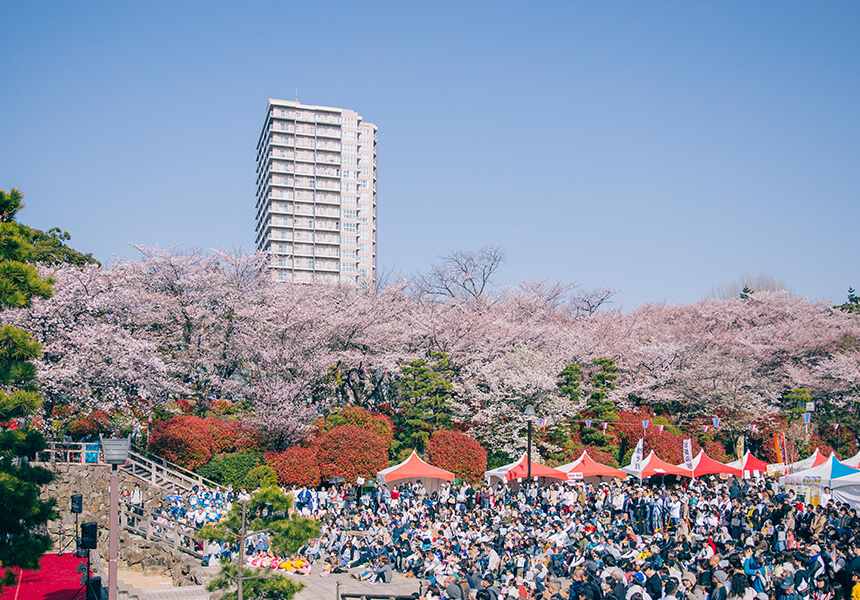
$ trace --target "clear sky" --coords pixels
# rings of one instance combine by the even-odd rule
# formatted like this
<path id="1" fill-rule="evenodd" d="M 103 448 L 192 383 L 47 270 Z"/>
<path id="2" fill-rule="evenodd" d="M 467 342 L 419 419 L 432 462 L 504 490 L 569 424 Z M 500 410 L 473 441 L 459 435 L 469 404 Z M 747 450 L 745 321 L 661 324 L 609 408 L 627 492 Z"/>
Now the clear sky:
<path id="1" fill-rule="evenodd" d="M 269 98 L 298 99 L 304 103 L 351 108 L 379 127 L 379 267 L 410 274 L 451 250 L 501 244 L 510 260 L 499 274 L 502 284 L 543 279 L 617 288 L 617 303 L 628 308 L 651 301 L 694 302 L 718 285 L 745 272 L 770 274 L 806 297 L 844 301 L 849 284 L 860 288 L 858 229 L 860 217 L 860 2 L 725 2 L 264 2 L 47 2 L 0 0 L 0 189 L 19 188 L 28 202 L 20 221 L 44 229 L 57 226 L 72 233 L 72 246 L 109 263 L 113 256 L 136 256 L 129 244 L 194 247 L 254 246 L 255 148 Z"/>

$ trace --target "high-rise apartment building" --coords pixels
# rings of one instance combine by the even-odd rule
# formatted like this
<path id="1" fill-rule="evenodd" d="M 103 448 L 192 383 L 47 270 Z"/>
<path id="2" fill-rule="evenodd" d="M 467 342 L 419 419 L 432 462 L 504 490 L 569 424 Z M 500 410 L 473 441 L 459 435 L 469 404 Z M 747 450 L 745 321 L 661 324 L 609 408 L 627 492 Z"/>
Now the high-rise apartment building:
<path id="1" fill-rule="evenodd" d="M 372 285 L 376 278 L 377 169 L 377 127 L 353 111 L 345 109 L 304 105 L 297 102 L 269 99 L 266 117 L 257 148 L 256 248 L 268 252 L 273 279 L 300 282 L 318 281 L 347 282 L 360 285 Z"/>

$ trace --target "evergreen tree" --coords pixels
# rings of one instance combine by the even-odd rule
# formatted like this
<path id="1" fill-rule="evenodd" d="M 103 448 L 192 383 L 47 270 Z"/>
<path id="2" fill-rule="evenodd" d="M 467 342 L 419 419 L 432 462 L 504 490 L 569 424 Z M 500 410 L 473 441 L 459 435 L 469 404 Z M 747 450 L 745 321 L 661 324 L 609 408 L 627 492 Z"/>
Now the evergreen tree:
<path id="1" fill-rule="evenodd" d="M 33 382 L 37 371 L 31 361 L 40 356 L 41 346 L 29 333 L 13 327 L 1 326 L 0 331 L 0 419 L 8 426 L 11 419 L 18 419 L 21 429 L 3 428 L 0 432 L 0 565 L 4 567 L 2 585 L 14 583 L 15 576 L 10 567 L 37 569 L 41 555 L 52 546 L 49 536 L 35 532 L 50 520 L 56 517 L 55 500 L 39 500 L 39 488 L 53 479 L 53 473 L 41 467 L 29 467 L 26 458 L 45 448 L 45 438 L 38 432 L 27 429 L 27 416 L 40 407 L 40 399 Z M 43 279 L 31 263 L 34 257 L 33 247 L 19 225 L 14 220 L 16 213 L 23 207 L 22 196 L 15 188 L 9 194 L 0 189 L 0 308 L 28 307 L 33 296 L 50 297 L 52 292 L 50 282 Z"/>
<path id="2" fill-rule="evenodd" d="M 240 500 L 234 503 L 227 519 L 215 525 L 209 525 L 200 530 L 200 538 L 223 541 L 230 545 L 237 544 L 241 547 L 244 543 L 247 532 L 267 532 L 270 549 L 278 554 L 292 555 L 311 538 L 319 535 L 319 524 L 309 519 L 288 516 L 292 503 L 291 498 L 273 484 L 259 489 L 245 505 Z M 239 576 L 241 568 L 243 598 L 264 598 L 268 600 L 288 600 L 304 586 L 267 569 L 251 569 L 241 564 L 237 565 L 228 560 L 222 560 L 220 573 L 206 588 L 211 592 L 216 590 L 227 591 L 220 597 L 224 600 L 237 600 L 239 596 Z"/>
<path id="3" fill-rule="evenodd" d="M 448 356 L 444 353 L 432 353 L 430 358 L 436 362 L 431 364 L 428 360 L 422 359 L 415 360 L 402 368 L 402 376 L 398 382 L 399 398 L 393 421 L 395 426 L 395 442 L 392 447 L 392 455 L 396 458 L 413 450 L 423 452 L 432 433 L 437 430 L 450 428 L 452 423 L 452 410 L 448 401 L 452 398 L 452 381 L 454 374 L 449 368 Z"/>
<path id="4" fill-rule="evenodd" d="M 586 403 L 586 416 L 595 422 L 592 427 L 581 426 L 580 437 L 584 445 L 598 447 L 612 453 L 615 451 L 614 437 L 603 433 L 600 423 L 618 420 L 618 411 L 616 405 L 608 399 L 609 393 L 615 389 L 617 377 L 617 368 L 613 359 L 606 357 L 594 359 L 590 371 L 589 383 L 591 390 Z"/>
<path id="5" fill-rule="evenodd" d="M 848 294 L 848 301 L 842 304 L 837 306 L 841 311 L 856 314 L 860 314 L 860 296 L 856 295 L 854 287 L 849 287 Z"/>

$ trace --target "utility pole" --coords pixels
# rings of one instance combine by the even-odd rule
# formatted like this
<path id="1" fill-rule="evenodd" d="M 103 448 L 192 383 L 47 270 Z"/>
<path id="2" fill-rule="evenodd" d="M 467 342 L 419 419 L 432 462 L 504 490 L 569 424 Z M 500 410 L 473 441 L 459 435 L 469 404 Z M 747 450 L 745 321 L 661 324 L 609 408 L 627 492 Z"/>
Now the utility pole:
<path id="1" fill-rule="evenodd" d="M 238 600 L 244 600 L 243 591 L 243 570 L 245 559 L 245 546 L 247 502 L 242 500 L 242 521 L 239 536 L 239 564 L 237 574 L 237 596 Z"/>

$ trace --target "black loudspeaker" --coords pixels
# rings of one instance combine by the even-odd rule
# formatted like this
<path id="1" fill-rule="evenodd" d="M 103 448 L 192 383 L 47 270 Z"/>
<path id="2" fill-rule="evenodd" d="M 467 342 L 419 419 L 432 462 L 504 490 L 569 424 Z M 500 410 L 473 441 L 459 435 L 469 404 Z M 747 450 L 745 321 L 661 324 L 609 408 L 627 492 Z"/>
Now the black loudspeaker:
<path id="1" fill-rule="evenodd" d="M 86 600 L 102 600 L 102 583 L 100 577 L 93 577 L 88 580 L 86 587 Z"/>
<path id="2" fill-rule="evenodd" d="M 78 514 L 82 513 L 82 494 L 75 494 L 71 496 L 71 512 Z"/>
<path id="3" fill-rule="evenodd" d="M 82 524 L 81 525 L 81 539 L 80 546 L 85 549 L 97 549 L 97 522 L 87 522 Z"/>

